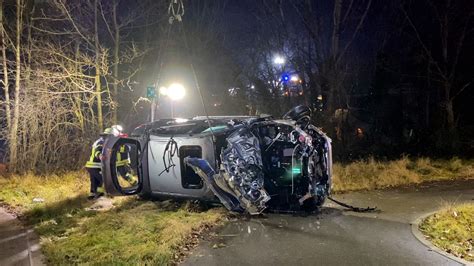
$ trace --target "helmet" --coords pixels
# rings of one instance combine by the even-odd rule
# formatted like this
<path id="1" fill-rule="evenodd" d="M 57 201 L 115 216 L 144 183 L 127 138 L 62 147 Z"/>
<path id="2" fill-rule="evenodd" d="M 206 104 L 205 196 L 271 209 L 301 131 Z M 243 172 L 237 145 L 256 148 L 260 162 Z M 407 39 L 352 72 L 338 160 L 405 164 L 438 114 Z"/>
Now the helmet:
<path id="1" fill-rule="evenodd" d="M 123 131 L 123 127 L 120 125 L 114 125 L 110 128 L 114 129 L 120 133 L 124 132 Z"/>
<path id="2" fill-rule="evenodd" d="M 106 128 L 101 135 L 113 135 L 117 136 L 119 133 L 117 129 L 113 128 Z"/>

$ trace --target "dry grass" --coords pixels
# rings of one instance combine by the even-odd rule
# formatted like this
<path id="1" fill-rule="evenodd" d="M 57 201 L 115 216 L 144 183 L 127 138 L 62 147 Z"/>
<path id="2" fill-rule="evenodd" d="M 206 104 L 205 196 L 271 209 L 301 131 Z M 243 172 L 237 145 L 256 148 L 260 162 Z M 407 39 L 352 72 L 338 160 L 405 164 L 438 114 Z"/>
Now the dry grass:
<path id="1" fill-rule="evenodd" d="M 18 175 L 0 177 L 0 200 L 15 208 L 22 210 L 30 210 L 34 208 L 39 208 L 44 207 L 48 204 L 61 201 L 65 199 L 78 197 L 76 196 L 87 193 L 89 189 L 89 179 L 87 173 L 82 171 L 44 176 L 40 176 L 32 174 Z M 33 202 L 34 198 L 43 199 L 45 202 Z"/>
<path id="2" fill-rule="evenodd" d="M 133 265 L 140 264 L 159 265 L 172 263 L 179 252 L 179 248 L 186 243 L 188 238 L 201 228 L 216 224 L 225 215 L 221 208 L 207 210 L 195 211 L 191 203 L 159 202 L 141 201 L 134 197 L 120 197 L 112 199 L 112 204 L 116 206 L 110 210 L 100 212 L 88 210 L 93 203 L 86 198 L 89 187 L 87 172 L 73 172 L 58 176 L 39 177 L 34 175 L 14 176 L 7 178 L 0 177 L 0 201 L 14 207 L 21 212 L 22 218 L 26 223 L 30 224 L 41 237 L 42 249 L 49 263 L 54 265 L 89 264 L 111 265 Z M 44 202 L 33 202 L 33 198 L 42 198 Z"/>
<path id="3" fill-rule="evenodd" d="M 86 200 L 89 184 L 87 172 L 80 171 L 48 176 L 37 176 L 30 174 L 20 176 L 0 177 L 0 201 L 20 210 L 25 221 L 34 227 L 41 237 L 43 246 L 43 251 L 50 264 L 58 265 L 71 264 L 148 264 L 152 265 L 173 263 L 176 255 L 180 253 L 179 249 L 196 230 L 215 224 L 225 215 L 221 208 L 208 210 L 195 211 L 186 203 L 161 203 L 146 201 L 140 201 L 133 197 L 112 199 L 116 207 L 108 211 L 100 212 L 86 210 L 92 203 Z M 346 165 L 334 164 L 334 191 L 342 191 L 381 188 L 429 181 L 459 178 L 474 178 L 474 170 L 471 162 L 458 159 L 443 161 L 436 161 L 425 158 L 412 160 L 405 157 L 397 161 L 380 162 L 373 159 L 351 163 Z M 42 198 L 45 202 L 33 202 L 34 198 Z"/>
<path id="4" fill-rule="evenodd" d="M 407 157 L 400 158 L 402 159 L 391 161 L 378 161 L 372 158 L 367 160 L 354 162 L 347 164 L 334 164 L 333 187 L 333 191 L 338 192 L 357 190 L 366 190 L 400 186 L 400 185 L 417 184 L 422 182 L 448 180 L 463 178 L 474 178 L 474 170 L 473 161 L 463 160 L 456 158 L 449 160 L 433 160 L 426 158 L 411 159 Z"/>
<path id="5" fill-rule="evenodd" d="M 55 265 L 70 264 L 88 264 L 115 265 L 119 264 L 128 265 L 167 265 L 175 260 L 180 247 L 185 244 L 188 238 L 202 226 L 215 225 L 223 215 L 222 209 L 213 209 L 196 213 L 188 209 L 185 204 L 173 204 L 168 208 L 153 202 L 129 201 L 119 207 L 91 217 L 85 216 L 80 226 L 69 228 L 60 234 L 54 234 L 43 241 L 43 249 L 50 263 Z"/>
<path id="6" fill-rule="evenodd" d="M 433 244 L 449 253 L 462 258 L 466 260 L 474 262 L 474 204 L 463 204 L 456 206 L 452 204 L 448 204 L 439 212 L 425 219 L 420 225 L 420 229 Z"/>

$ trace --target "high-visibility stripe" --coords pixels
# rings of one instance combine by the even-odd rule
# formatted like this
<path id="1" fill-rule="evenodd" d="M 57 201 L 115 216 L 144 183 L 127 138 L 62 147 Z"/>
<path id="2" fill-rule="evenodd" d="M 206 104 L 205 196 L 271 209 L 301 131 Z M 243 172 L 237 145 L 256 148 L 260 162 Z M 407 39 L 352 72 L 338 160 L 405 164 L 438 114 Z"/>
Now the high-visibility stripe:
<path id="1" fill-rule="evenodd" d="M 121 145 L 118 152 L 117 151 L 116 162 L 116 166 L 123 166 L 131 163 L 129 156 L 129 155 L 126 149 L 126 145 Z"/>
<path id="2" fill-rule="evenodd" d="M 119 161 L 116 162 L 116 166 L 122 166 L 127 165 L 131 163 L 130 159 L 127 159 Z"/>
<path id="3" fill-rule="evenodd" d="M 99 162 L 92 162 L 88 161 L 85 166 L 87 168 L 101 168 L 101 163 Z"/>
<path id="4" fill-rule="evenodd" d="M 88 168 L 101 168 L 101 164 L 99 156 L 100 156 L 101 152 L 100 150 L 97 150 L 102 147 L 102 145 L 103 139 L 97 139 L 92 146 L 91 154 L 88 161 L 86 163 L 85 167 Z"/>

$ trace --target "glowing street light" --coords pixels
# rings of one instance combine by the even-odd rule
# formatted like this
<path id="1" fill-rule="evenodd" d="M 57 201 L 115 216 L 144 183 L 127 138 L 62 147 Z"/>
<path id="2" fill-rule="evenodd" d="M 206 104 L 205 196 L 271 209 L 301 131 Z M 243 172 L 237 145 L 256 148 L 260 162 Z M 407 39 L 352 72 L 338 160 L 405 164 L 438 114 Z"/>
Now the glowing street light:
<path id="1" fill-rule="evenodd" d="M 159 93 L 163 95 L 167 95 L 167 88 L 163 86 L 164 87 L 160 87 L 159 92 Z"/>
<path id="2" fill-rule="evenodd" d="M 165 95 L 167 95 L 172 101 L 176 101 L 180 100 L 184 97 L 186 93 L 183 85 L 182 85 L 178 83 L 172 83 L 166 90 Z"/>
<path id="3" fill-rule="evenodd" d="M 275 56 L 273 60 L 274 64 L 279 65 L 283 65 L 285 62 L 285 58 L 281 56 L 277 55 L 278 56 Z"/>
<path id="4" fill-rule="evenodd" d="M 168 87 L 161 87 L 159 90 L 160 94 L 165 95 L 163 96 L 168 96 L 170 100 L 171 112 L 171 118 L 175 117 L 174 116 L 174 101 L 177 101 L 183 99 L 186 93 L 183 85 L 179 83 L 173 83 Z"/>
<path id="5" fill-rule="evenodd" d="M 159 94 L 166 96 L 170 99 L 171 111 L 171 116 L 173 119 L 174 115 L 174 106 L 173 102 L 176 101 L 181 100 L 185 95 L 186 94 L 185 89 L 183 85 L 178 83 L 172 83 L 169 87 L 165 87 L 163 86 L 159 88 Z M 157 105 L 155 101 L 156 100 L 155 98 L 154 91 L 155 91 L 154 87 L 150 87 L 154 90 L 148 90 L 153 92 L 152 94 L 153 98 L 151 109 L 151 121 L 154 121 L 155 111 Z"/>

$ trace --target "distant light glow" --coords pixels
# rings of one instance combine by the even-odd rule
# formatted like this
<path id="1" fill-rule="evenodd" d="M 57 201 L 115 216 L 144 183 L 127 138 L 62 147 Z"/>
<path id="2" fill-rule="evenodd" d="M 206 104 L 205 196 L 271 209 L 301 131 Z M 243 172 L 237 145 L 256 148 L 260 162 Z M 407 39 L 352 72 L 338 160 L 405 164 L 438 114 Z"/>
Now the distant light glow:
<path id="1" fill-rule="evenodd" d="M 177 123 L 185 123 L 189 121 L 188 119 L 182 118 L 176 118 L 175 121 Z"/>
<path id="2" fill-rule="evenodd" d="M 290 79 L 292 82 L 296 82 L 300 80 L 299 79 L 298 75 L 292 75 Z"/>
<path id="3" fill-rule="evenodd" d="M 322 95 L 318 95 L 317 98 L 317 99 L 321 101 L 323 99 Z"/>
<path id="4" fill-rule="evenodd" d="M 275 56 L 273 60 L 274 64 L 279 65 L 283 65 L 285 62 L 285 58 L 281 56 L 277 55 L 278 56 Z"/>
<path id="5" fill-rule="evenodd" d="M 163 95 L 167 95 L 167 88 L 163 86 L 161 88 L 160 86 L 159 93 Z"/>
<path id="6" fill-rule="evenodd" d="M 175 101 L 180 100 L 184 97 L 186 93 L 185 92 L 184 86 L 178 83 L 173 83 L 168 87 L 166 91 L 166 95 L 170 97 L 171 100 Z"/>
<path id="7" fill-rule="evenodd" d="M 255 86 L 253 85 L 250 86 L 251 89 L 255 89 Z"/>
<path id="8" fill-rule="evenodd" d="M 232 88 L 229 88 L 228 91 L 230 96 L 236 96 L 238 92 L 239 88 L 235 88 L 236 87 Z"/>
<path id="9" fill-rule="evenodd" d="M 288 75 L 284 74 L 282 77 L 283 81 L 288 81 L 290 78 Z"/>

